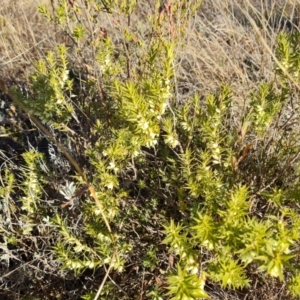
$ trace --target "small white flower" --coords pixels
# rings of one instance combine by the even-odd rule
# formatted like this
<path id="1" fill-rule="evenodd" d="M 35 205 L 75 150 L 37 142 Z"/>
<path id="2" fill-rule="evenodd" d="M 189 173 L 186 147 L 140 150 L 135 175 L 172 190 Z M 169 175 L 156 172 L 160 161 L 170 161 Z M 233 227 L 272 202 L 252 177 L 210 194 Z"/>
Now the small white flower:
<path id="1" fill-rule="evenodd" d="M 166 143 L 172 147 L 175 148 L 179 143 L 177 139 L 173 136 L 171 135 L 167 135 L 165 139 Z"/>
<path id="2" fill-rule="evenodd" d="M 144 131 L 149 128 L 149 122 L 147 122 L 147 121 L 143 119 L 138 122 L 139 128 L 140 126 L 143 131 Z"/>
<path id="3" fill-rule="evenodd" d="M 109 164 L 108 169 L 112 170 L 116 172 L 119 170 L 118 166 L 117 168 L 114 161 L 111 161 Z"/>
<path id="4" fill-rule="evenodd" d="M 111 190 L 114 188 L 114 185 L 112 181 L 107 181 L 105 185 L 105 187 L 106 187 Z"/>

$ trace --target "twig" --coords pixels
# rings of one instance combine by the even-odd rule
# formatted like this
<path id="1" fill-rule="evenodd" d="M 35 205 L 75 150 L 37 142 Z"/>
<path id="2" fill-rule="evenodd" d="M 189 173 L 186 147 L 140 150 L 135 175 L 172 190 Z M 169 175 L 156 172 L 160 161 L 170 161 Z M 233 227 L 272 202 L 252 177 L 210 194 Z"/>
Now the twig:
<path id="1" fill-rule="evenodd" d="M 108 277 L 114 261 L 116 253 L 116 250 L 115 250 L 110 263 L 109 268 L 108 268 L 99 288 L 96 295 L 95 294 L 94 300 L 97 300 L 98 299 L 103 288 L 105 283 L 106 283 Z"/>

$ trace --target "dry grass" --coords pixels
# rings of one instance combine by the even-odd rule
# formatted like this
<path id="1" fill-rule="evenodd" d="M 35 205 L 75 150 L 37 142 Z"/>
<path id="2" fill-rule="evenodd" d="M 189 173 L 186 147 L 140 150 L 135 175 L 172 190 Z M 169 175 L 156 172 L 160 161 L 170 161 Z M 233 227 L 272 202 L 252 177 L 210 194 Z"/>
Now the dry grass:
<path id="1" fill-rule="evenodd" d="M 49 0 L 23 0 L 19 1 L 15 0 L 2 0 L 0 8 L 0 75 L 4 77 L 12 77 L 23 80 L 26 79 L 32 70 L 34 61 L 42 56 L 46 49 L 51 49 L 55 43 L 55 39 L 54 28 L 48 24 L 46 24 L 44 17 L 39 14 L 37 10 L 37 5 L 43 3 L 44 3 L 51 7 Z"/>
<path id="2" fill-rule="evenodd" d="M 249 1 L 227 0 L 204 0 L 202 8 L 189 31 L 187 46 L 179 55 L 181 62 L 179 72 L 182 84 L 190 94 L 196 91 L 203 95 L 217 89 L 223 84 L 230 84 L 234 94 L 242 104 L 249 95 L 249 90 L 256 88 L 259 82 L 268 81 L 276 76 L 273 71 L 274 64 L 272 57 L 268 52 L 263 41 L 268 45 L 274 53 L 277 37 L 279 32 L 290 30 L 292 25 L 297 29 L 297 14 L 299 10 L 300 1 L 296 0 L 276 1 L 255 0 Z M 291 23 L 285 24 L 285 17 L 289 17 Z M 267 2 L 273 3 L 266 6 Z M 280 24 L 276 24 L 275 20 Z"/>
<path id="3" fill-rule="evenodd" d="M 202 8 L 199 12 L 189 30 L 188 38 L 186 46 L 178 55 L 180 62 L 179 74 L 181 87 L 184 84 L 185 91 L 205 93 L 215 90 L 222 84 L 230 83 L 233 88 L 234 93 L 243 99 L 250 89 L 255 88 L 260 80 L 268 80 L 274 77 L 272 70 L 273 66 L 272 59 L 261 42 L 261 38 L 265 39 L 270 48 L 275 49 L 277 33 L 285 29 L 281 26 L 273 26 L 272 21 L 276 16 L 277 22 L 283 22 L 285 17 L 296 23 L 300 4 L 300 0 L 250 0 L 246 1 L 232 0 L 203 0 Z M 38 4 L 45 3 L 51 11 L 52 0 L 27 0 L 19 1 L 3 0 L 0 9 L 0 59 L 1 75 L 20 76 L 26 78 L 32 69 L 32 62 L 42 56 L 46 49 L 50 49 L 57 41 L 57 36 L 53 27 L 46 23 L 44 17 L 39 14 L 36 9 Z M 256 23 L 262 36 L 258 36 L 257 31 L 250 25 L 249 18 L 260 20 L 261 24 Z M 144 10 L 139 13 L 145 14 Z"/>

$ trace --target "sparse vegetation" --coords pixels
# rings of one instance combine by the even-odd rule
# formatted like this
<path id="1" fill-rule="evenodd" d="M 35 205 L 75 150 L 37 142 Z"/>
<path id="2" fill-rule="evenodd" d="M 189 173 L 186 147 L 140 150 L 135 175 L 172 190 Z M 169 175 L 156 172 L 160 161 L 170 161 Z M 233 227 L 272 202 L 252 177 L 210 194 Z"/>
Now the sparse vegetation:
<path id="1" fill-rule="evenodd" d="M 281 1 L 245 1 L 175 0 L 146 2 L 130 1 L 7 1 L 0 10 L 1 63 L 0 178 L 0 250 L 0 299 L 296 299 L 300 297 L 299 248 L 300 208 L 299 177 L 300 147 L 299 86 L 300 37 L 298 30 L 299 0 Z"/>

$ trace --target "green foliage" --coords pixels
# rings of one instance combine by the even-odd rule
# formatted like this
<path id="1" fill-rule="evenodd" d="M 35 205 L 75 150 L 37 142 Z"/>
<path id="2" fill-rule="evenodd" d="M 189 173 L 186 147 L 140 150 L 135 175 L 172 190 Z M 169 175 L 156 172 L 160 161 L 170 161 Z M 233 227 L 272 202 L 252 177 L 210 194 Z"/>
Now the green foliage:
<path id="1" fill-rule="evenodd" d="M 275 88 L 270 84 L 262 84 L 259 88 L 258 93 L 252 95 L 252 101 L 250 102 L 250 106 L 252 110 L 251 114 L 253 121 L 254 129 L 260 137 L 266 130 L 270 125 L 274 118 L 279 112 L 281 108 L 281 102 L 280 95 L 275 94 Z"/>
<path id="2" fill-rule="evenodd" d="M 258 139 L 268 139 L 270 130 L 281 132 L 273 125 L 278 121 L 286 99 L 290 97 L 284 81 L 282 86 L 275 88 L 274 84 L 262 84 L 256 94 L 252 94 L 248 112 L 243 117 L 247 128 L 241 130 L 240 137 L 236 137 L 234 130 L 229 130 L 225 123 L 228 119 L 228 107 L 227 103 L 231 103 L 230 95 L 224 89 L 219 96 L 208 96 L 204 107 L 196 97 L 193 101 L 195 110 L 191 104 L 184 105 L 177 119 L 182 120 L 180 124 L 183 136 L 186 135 L 186 147 L 183 153 L 179 153 L 181 159 L 178 166 L 173 160 L 173 170 L 183 170 L 172 177 L 178 182 L 186 182 L 185 193 L 183 189 L 178 196 L 180 200 L 185 202 L 184 206 L 180 206 L 185 212 L 189 210 L 192 216 L 197 212 L 193 220 L 184 222 L 176 225 L 173 220 L 165 228 L 166 238 L 164 242 L 169 244 L 171 252 L 178 256 L 181 266 L 187 266 L 193 262 L 195 269 L 190 266 L 190 270 L 196 270 L 199 263 L 197 251 L 193 250 L 201 247 L 199 253 L 211 253 L 211 257 L 208 261 L 207 275 L 211 280 L 220 282 L 223 287 L 239 288 L 247 286 L 251 283 L 247 270 L 250 264 L 258 266 L 258 270 L 264 272 L 272 277 L 276 277 L 281 281 L 286 281 L 286 271 L 296 274 L 295 261 L 298 237 L 297 225 L 299 221 L 297 206 L 287 208 L 288 198 L 286 193 L 292 192 L 291 185 L 283 184 L 276 186 L 270 177 L 271 183 L 261 187 L 255 186 L 255 182 L 246 182 L 242 172 L 247 172 L 247 165 L 241 170 L 236 159 L 234 153 L 237 142 L 233 141 L 238 138 L 238 144 L 247 138 L 247 133 L 256 134 Z M 255 216 L 253 206 L 257 197 L 270 204 L 269 209 L 259 216 Z M 274 159 L 282 165 L 288 160 L 286 152 L 280 152 L 271 159 L 261 153 L 266 165 L 272 166 Z M 297 295 L 297 274 L 290 280 L 290 289 L 293 296 Z M 279 43 L 285 42 L 289 49 L 296 46 L 287 42 L 295 43 L 296 36 L 284 39 L 281 35 Z M 239 161 L 245 160 L 251 150 L 249 146 L 247 151 L 241 151 Z M 289 138 L 299 137 L 297 128 L 291 130 Z M 276 140 L 270 139 L 271 147 L 277 147 Z M 299 153 L 299 146 L 295 146 L 294 152 Z M 183 280 L 183 276 L 179 270 L 177 275 Z M 296 64 L 296 58 L 291 59 L 290 63 Z M 250 165 L 254 173 L 257 169 Z M 189 120 L 188 113 L 193 116 Z M 188 134 L 192 129 L 194 134 Z M 194 255 L 192 260 L 189 255 Z M 202 133 L 198 139 L 198 133 Z M 247 185 L 241 185 L 242 181 Z"/>
<path id="3" fill-rule="evenodd" d="M 292 296 L 296 297 L 300 295 L 300 279 L 299 274 L 296 274 L 296 275 L 292 277 L 289 283 L 289 290 Z"/>
<path id="4" fill-rule="evenodd" d="M 168 278 L 168 284 L 169 282 L 168 291 L 169 289 L 168 295 L 175 295 L 170 299 L 174 300 L 185 299 L 183 300 L 194 299 L 204 299 L 208 298 L 208 296 L 201 286 L 202 286 L 201 281 L 196 274 L 189 275 L 185 270 L 181 269 L 179 265 L 177 267 L 176 275 L 170 276 Z"/>
<path id="5" fill-rule="evenodd" d="M 30 151 L 23 154 L 23 156 L 26 164 L 26 168 L 23 173 L 24 177 L 23 185 L 22 189 L 24 193 L 24 197 L 22 197 L 22 210 L 26 211 L 30 215 L 37 211 L 37 204 L 42 194 L 41 177 L 40 172 L 38 172 L 38 163 L 42 156 L 40 153 L 34 151 Z"/>
<path id="6" fill-rule="evenodd" d="M 299 56 L 299 34 L 300 33 L 296 32 L 292 34 L 281 33 L 278 39 L 277 54 L 280 61 L 284 69 L 282 69 L 278 66 L 276 68 L 284 84 L 287 84 L 290 79 L 294 79 L 297 83 L 299 80 L 299 63 L 300 65 Z"/>
<path id="7" fill-rule="evenodd" d="M 36 65 L 36 72 L 31 76 L 34 99 L 28 99 L 24 100 L 25 103 L 30 112 L 40 117 L 43 122 L 48 123 L 61 123 L 62 121 L 66 122 L 70 119 L 73 112 L 74 112 L 74 108 L 71 103 L 71 96 L 72 82 L 69 78 L 68 72 L 69 74 L 67 59 L 67 48 L 63 45 L 57 46 L 57 53 L 51 52 L 47 53 L 46 59 L 38 61 Z"/>
<path id="8" fill-rule="evenodd" d="M 221 282 L 222 287 L 232 287 L 239 288 L 249 286 L 249 279 L 247 279 L 245 269 L 239 265 L 236 261 L 228 257 L 222 257 L 220 254 L 219 260 L 210 264 L 209 269 L 209 273 L 212 279 Z"/>
<path id="9" fill-rule="evenodd" d="M 148 293 L 147 296 L 150 297 L 151 300 L 163 300 L 163 298 L 161 296 L 160 292 L 159 292 L 157 287 L 155 286 L 153 290 Z"/>

